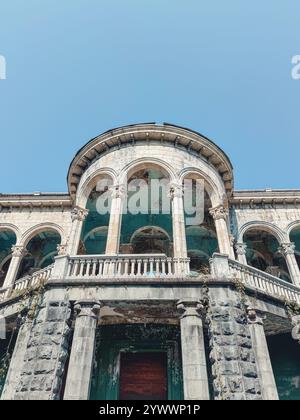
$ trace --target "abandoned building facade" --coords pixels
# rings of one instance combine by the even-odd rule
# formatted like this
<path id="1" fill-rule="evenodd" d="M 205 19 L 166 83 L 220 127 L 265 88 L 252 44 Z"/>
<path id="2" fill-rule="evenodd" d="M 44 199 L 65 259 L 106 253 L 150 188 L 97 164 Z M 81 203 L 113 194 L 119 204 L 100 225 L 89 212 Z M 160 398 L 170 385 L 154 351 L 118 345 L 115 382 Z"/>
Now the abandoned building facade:
<path id="1" fill-rule="evenodd" d="M 0 194 L 0 393 L 3 400 L 54 399 L 135 400 L 141 399 L 174 400 L 255 400 L 300 399 L 300 190 L 234 190 L 233 169 L 229 158 L 214 142 L 191 130 L 173 125 L 149 123 L 133 125 L 110 130 L 89 141 L 75 156 L 68 170 L 68 193 Z M 159 188 L 158 211 L 149 211 L 149 201 L 140 212 L 125 211 L 135 192 L 127 186 L 132 182 L 137 187 L 167 179 L 167 192 Z M 202 186 L 202 218 L 192 224 L 184 204 L 188 179 L 193 205 L 198 184 Z M 160 204 L 166 196 L 170 202 L 170 212 L 161 212 Z M 100 197 L 108 208 L 107 213 L 99 210 Z"/>

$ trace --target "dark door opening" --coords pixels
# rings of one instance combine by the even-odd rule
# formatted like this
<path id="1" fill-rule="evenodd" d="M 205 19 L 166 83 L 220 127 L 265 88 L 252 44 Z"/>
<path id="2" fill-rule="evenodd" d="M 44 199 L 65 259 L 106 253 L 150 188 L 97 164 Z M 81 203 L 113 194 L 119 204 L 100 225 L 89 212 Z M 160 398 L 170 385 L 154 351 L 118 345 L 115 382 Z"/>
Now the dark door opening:
<path id="1" fill-rule="evenodd" d="M 120 400 L 167 400 L 167 355 L 163 352 L 137 352 L 135 353 L 121 353 L 120 368 Z"/>

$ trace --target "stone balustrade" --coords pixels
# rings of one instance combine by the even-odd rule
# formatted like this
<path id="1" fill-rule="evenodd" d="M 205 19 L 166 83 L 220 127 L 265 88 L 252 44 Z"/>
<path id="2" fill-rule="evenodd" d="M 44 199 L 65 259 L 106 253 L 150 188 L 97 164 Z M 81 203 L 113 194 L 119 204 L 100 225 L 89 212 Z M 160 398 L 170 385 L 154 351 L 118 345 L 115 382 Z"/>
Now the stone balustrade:
<path id="1" fill-rule="evenodd" d="M 52 270 L 55 264 L 52 264 L 36 272 L 31 275 L 27 275 L 17 280 L 13 286 L 8 288 L 4 288 L 0 289 L 0 302 L 4 301 L 12 296 L 14 292 L 19 293 L 25 290 L 38 287 L 42 283 L 47 282 L 51 276 Z"/>
<path id="2" fill-rule="evenodd" d="M 130 254 L 126 255 L 97 255 L 68 257 L 68 261 L 66 279 L 95 278 L 138 278 L 142 277 L 149 278 L 169 278 L 188 275 L 189 271 L 189 258 L 172 258 L 162 254 L 154 254 L 148 255 L 140 254 L 134 255 Z"/>
<path id="3" fill-rule="evenodd" d="M 239 279 L 246 286 L 248 286 L 264 293 L 270 296 L 279 297 L 289 301 L 297 302 L 297 304 L 300 304 L 300 288 L 286 281 L 274 276 L 255 268 L 241 263 L 234 260 L 228 259 L 229 269 L 229 274 Z"/>

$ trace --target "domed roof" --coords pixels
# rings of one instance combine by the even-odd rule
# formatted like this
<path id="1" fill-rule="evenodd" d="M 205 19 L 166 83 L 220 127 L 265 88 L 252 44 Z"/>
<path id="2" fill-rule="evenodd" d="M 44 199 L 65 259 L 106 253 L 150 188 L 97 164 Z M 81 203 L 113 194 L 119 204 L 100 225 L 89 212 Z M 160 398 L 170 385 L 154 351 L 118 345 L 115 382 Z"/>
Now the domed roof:
<path id="1" fill-rule="evenodd" d="M 125 126 L 109 130 L 92 139 L 78 151 L 70 165 L 67 178 L 69 193 L 74 198 L 82 175 L 90 165 L 96 161 L 101 156 L 110 152 L 110 151 L 134 145 L 139 142 L 156 141 L 162 144 L 174 143 L 174 147 L 182 149 L 206 161 L 217 170 L 223 180 L 228 196 L 231 195 L 233 188 L 233 167 L 227 155 L 213 142 L 201 134 L 189 129 L 166 123 L 161 125 L 153 123 L 144 123 Z"/>

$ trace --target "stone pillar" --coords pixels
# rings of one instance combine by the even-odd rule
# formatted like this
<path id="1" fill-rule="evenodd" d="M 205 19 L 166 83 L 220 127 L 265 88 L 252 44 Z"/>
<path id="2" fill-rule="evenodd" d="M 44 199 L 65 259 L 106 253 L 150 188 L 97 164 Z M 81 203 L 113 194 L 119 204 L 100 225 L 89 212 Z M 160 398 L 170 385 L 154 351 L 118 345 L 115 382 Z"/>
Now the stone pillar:
<path id="1" fill-rule="evenodd" d="M 263 325 L 263 321 L 261 317 L 257 316 L 256 312 L 253 308 L 247 307 L 247 318 L 250 330 L 253 348 L 255 355 L 258 377 L 260 381 L 262 396 L 262 400 L 277 400 L 279 399 L 276 385 L 270 358 L 266 339 Z"/>
<path id="2" fill-rule="evenodd" d="M 76 319 L 71 352 L 66 382 L 64 397 L 65 400 L 88 400 L 89 396 L 92 372 L 95 346 L 95 340 L 96 330 L 100 308 L 100 302 L 93 300 L 87 300 L 85 301 L 79 301 L 75 303 Z"/>
<path id="3" fill-rule="evenodd" d="M 227 223 L 229 212 L 227 208 L 222 205 L 218 206 L 210 209 L 210 215 L 213 217 L 215 224 L 219 247 L 219 252 L 222 254 L 227 254 L 230 258 L 235 259 L 233 248 L 230 241 L 230 237 Z"/>
<path id="4" fill-rule="evenodd" d="M 184 391 L 184 396 L 185 400 L 210 400 L 209 394 L 208 379 L 205 352 L 203 326 L 201 312 L 203 307 L 199 301 L 192 300 L 190 301 L 183 300 L 178 302 L 177 307 L 183 313 L 180 319 L 181 337 L 182 360 Z"/>
<path id="5" fill-rule="evenodd" d="M 300 315 L 296 315 L 291 317 L 292 324 L 293 326 L 291 334 L 292 334 L 292 338 L 300 344 Z"/>
<path id="6" fill-rule="evenodd" d="M 247 244 L 245 243 L 236 243 L 235 247 L 238 259 L 239 262 L 245 265 L 247 265 L 246 250 L 247 252 Z"/>
<path id="7" fill-rule="evenodd" d="M 293 243 L 281 243 L 279 250 L 280 253 L 285 257 L 288 268 L 293 284 L 299 287 L 300 287 L 300 271 L 295 255 L 295 244 Z"/>
<path id="8" fill-rule="evenodd" d="M 13 400 L 18 385 L 20 380 L 22 371 L 24 364 L 24 360 L 28 342 L 29 341 L 32 323 L 32 320 L 26 316 L 22 316 L 21 323 L 15 345 L 11 359 L 9 368 L 3 390 L 1 396 L 1 400 Z"/>
<path id="9" fill-rule="evenodd" d="M 110 215 L 108 233 L 107 238 L 106 249 L 105 253 L 109 255 L 113 255 L 118 254 L 119 250 L 122 218 L 123 209 L 125 194 L 125 190 L 123 186 L 118 185 L 114 185 L 114 186 L 110 188 L 111 192 L 111 200 Z"/>
<path id="10" fill-rule="evenodd" d="M 13 286 L 17 277 L 20 265 L 23 258 L 26 255 L 27 251 L 25 247 L 23 246 L 14 245 L 12 248 L 12 256 L 8 271 L 3 285 L 3 288 L 8 288 Z"/>
<path id="11" fill-rule="evenodd" d="M 172 211 L 172 216 L 173 238 L 173 253 L 174 258 L 187 258 L 187 247 L 186 243 L 185 222 L 184 214 L 183 197 L 183 186 L 176 184 L 172 184 L 170 190 L 171 201 Z M 183 266 L 181 271 L 185 272 L 185 268 Z"/>
<path id="12" fill-rule="evenodd" d="M 68 255 L 76 255 L 78 251 L 80 240 L 83 222 L 88 214 L 88 210 L 77 206 L 75 207 L 74 207 L 71 213 L 72 223 L 71 231 L 69 237 L 67 247 L 65 250 Z"/>

